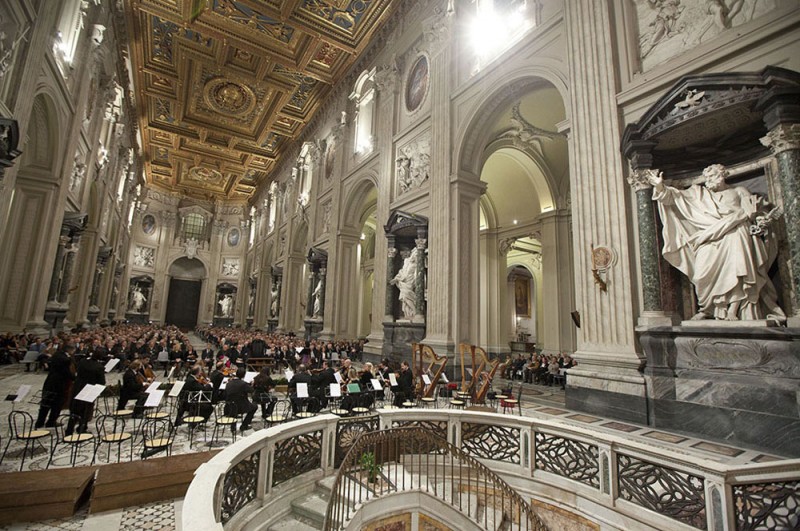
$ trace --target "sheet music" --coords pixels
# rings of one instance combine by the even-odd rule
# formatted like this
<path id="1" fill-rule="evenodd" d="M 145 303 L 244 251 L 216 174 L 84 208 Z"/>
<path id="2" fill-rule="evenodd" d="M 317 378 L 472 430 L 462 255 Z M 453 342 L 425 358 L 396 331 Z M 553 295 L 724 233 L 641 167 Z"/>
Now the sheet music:
<path id="1" fill-rule="evenodd" d="M 297 346 L 299 347 L 295 347 L 296 352 L 299 354 L 304 348 L 305 347 L 301 347 Z"/>
<path id="2" fill-rule="evenodd" d="M 173 384 L 173 386 L 170 391 L 168 396 L 173 397 L 177 397 L 180 393 L 185 385 L 185 381 L 178 381 Z"/>
<path id="3" fill-rule="evenodd" d="M 17 403 L 21 402 L 30 391 L 31 387 L 31 385 L 24 384 L 19 386 L 19 388 L 17 392 L 17 397 L 13 401 Z"/>
<path id="4" fill-rule="evenodd" d="M 258 372 L 254 371 L 247 371 L 243 379 L 246 383 L 252 383 L 254 379 L 258 374 Z"/>
<path id="5" fill-rule="evenodd" d="M 297 397 L 300 398 L 308 398 L 309 396 L 308 389 L 308 385 L 309 384 L 300 382 L 301 383 L 297 383 Z"/>
<path id="6" fill-rule="evenodd" d="M 423 374 L 422 377 L 423 381 L 425 385 L 429 385 L 431 384 L 431 380 L 429 376 L 427 374 Z"/>
<path id="7" fill-rule="evenodd" d="M 119 362 L 119 358 L 112 358 L 106 363 L 104 372 L 106 373 L 110 373 Z"/>
<path id="8" fill-rule="evenodd" d="M 145 393 L 151 393 L 157 390 L 161 384 L 161 382 L 157 381 L 153 381 L 148 387 L 145 391 Z"/>
<path id="9" fill-rule="evenodd" d="M 397 380 L 395 373 L 390 373 L 389 376 L 391 386 L 396 386 L 398 385 Z"/>
<path id="10" fill-rule="evenodd" d="M 147 399 L 143 407 L 158 407 L 164 395 L 164 391 L 160 390 L 158 391 L 154 391 L 149 394 Z"/>
<path id="11" fill-rule="evenodd" d="M 104 390 L 106 386 L 101 384 L 89 384 L 85 385 L 81 392 L 76 395 L 75 399 L 91 403 L 95 402 L 96 400 Z"/>
<path id="12" fill-rule="evenodd" d="M 338 384 L 340 385 L 343 384 L 343 379 L 340 373 L 338 371 L 333 373 L 337 383 Z"/>
<path id="13" fill-rule="evenodd" d="M 373 390 L 379 391 L 383 389 L 383 387 L 378 379 L 374 378 L 371 379 L 371 385 L 372 383 Z"/>
<path id="14" fill-rule="evenodd" d="M 228 376 L 227 378 L 226 376 L 222 381 L 219 388 L 220 390 L 224 390 L 226 387 L 229 380 Z"/>
<path id="15" fill-rule="evenodd" d="M 339 384 L 334 383 L 330 383 L 332 384 L 329 384 L 330 392 L 330 397 L 340 397 L 342 396 L 341 392 L 341 388 Z"/>
<path id="16" fill-rule="evenodd" d="M 284 373 L 286 377 L 287 383 L 291 381 L 292 380 L 294 376 L 294 372 L 290 369 L 286 369 L 284 372 Z"/>
<path id="17" fill-rule="evenodd" d="M 172 379 L 173 376 L 175 371 L 175 367 L 173 366 L 170 370 L 168 374 L 167 379 L 168 380 Z"/>

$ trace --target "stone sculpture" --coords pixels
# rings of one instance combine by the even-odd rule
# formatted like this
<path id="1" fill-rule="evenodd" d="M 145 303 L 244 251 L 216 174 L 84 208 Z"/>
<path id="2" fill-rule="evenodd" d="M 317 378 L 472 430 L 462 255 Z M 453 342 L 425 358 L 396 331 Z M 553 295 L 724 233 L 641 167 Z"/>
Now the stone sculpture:
<path id="1" fill-rule="evenodd" d="M 233 303 L 233 299 L 230 294 L 226 294 L 220 299 L 219 304 L 220 308 L 220 312 L 223 317 L 232 317 Z"/>
<path id="2" fill-rule="evenodd" d="M 131 297 L 131 305 L 130 307 L 134 312 L 141 313 L 147 300 L 145 296 L 142 292 L 140 287 L 136 286 L 133 290 Z"/>
<path id="3" fill-rule="evenodd" d="M 658 202 L 659 213 L 663 224 L 664 258 L 689 278 L 695 287 L 699 309 L 693 319 L 748 320 L 768 319 L 783 322 L 787 318 L 777 303 L 777 293 L 768 275 L 768 271 L 777 254 L 777 247 L 767 228 L 770 222 L 780 215 L 777 208 L 766 212 L 763 200 L 742 187 L 729 187 L 725 181 L 728 173 L 724 166 L 715 164 L 702 171 L 706 181 L 703 186 L 696 184 L 682 191 L 665 185 L 659 172 L 651 171 L 647 178 L 654 188 L 653 200 Z"/>
<path id="4" fill-rule="evenodd" d="M 390 282 L 391 285 L 396 285 L 400 292 L 399 297 L 405 319 L 410 319 L 414 318 L 416 307 L 416 277 L 420 255 L 420 249 L 414 248 L 407 258 L 405 258 L 403 265 L 400 270 Z"/>
<path id="5" fill-rule="evenodd" d="M 322 308 L 321 304 L 322 304 L 321 298 L 322 296 L 323 282 L 320 278 L 312 294 L 314 300 L 313 303 L 313 316 L 317 317 L 321 316 Z"/>

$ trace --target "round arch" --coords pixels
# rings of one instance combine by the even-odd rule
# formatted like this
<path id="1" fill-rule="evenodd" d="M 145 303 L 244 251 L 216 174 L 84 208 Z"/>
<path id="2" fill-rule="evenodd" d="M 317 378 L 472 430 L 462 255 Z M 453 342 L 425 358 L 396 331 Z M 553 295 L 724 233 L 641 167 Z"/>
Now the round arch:
<path id="1" fill-rule="evenodd" d="M 485 158 L 484 149 L 489 143 L 491 131 L 489 125 L 498 112 L 522 94 L 547 84 L 555 87 L 564 102 L 570 100 L 566 73 L 559 71 L 557 63 L 549 64 L 544 63 L 539 65 L 531 65 L 511 71 L 496 71 L 483 81 L 482 86 L 489 87 L 497 87 L 481 94 L 467 113 L 467 117 L 463 122 L 455 137 L 452 163 L 458 172 L 478 176 Z M 569 121 L 569 106 L 564 105 Z"/>
<path id="2" fill-rule="evenodd" d="M 187 280 L 202 280 L 207 278 L 207 269 L 205 264 L 198 257 L 192 258 L 184 256 L 176 259 L 171 263 L 168 269 L 169 277 Z"/>
<path id="3" fill-rule="evenodd" d="M 342 222 L 343 227 L 355 229 L 359 229 L 362 224 L 361 219 L 364 212 L 364 207 L 371 193 L 377 190 L 377 176 L 372 172 L 368 172 L 356 178 L 354 185 L 351 188 L 344 202 L 344 208 L 345 216 Z"/>

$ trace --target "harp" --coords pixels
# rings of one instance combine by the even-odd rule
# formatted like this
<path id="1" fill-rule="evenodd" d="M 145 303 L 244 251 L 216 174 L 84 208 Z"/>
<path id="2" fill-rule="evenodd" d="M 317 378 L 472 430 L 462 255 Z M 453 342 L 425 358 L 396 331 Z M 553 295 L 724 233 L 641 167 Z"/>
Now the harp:
<path id="1" fill-rule="evenodd" d="M 491 386 L 491 383 L 497 371 L 502 370 L 507 365 L 508 361 L 499 359 L 490 360 L 485 350 L 478 346 L 465 344 L 461 343 L 459 347 L 460 348 L 462 367 L 462 393 L 467 393 L 473 397 L 473 403 L 483 403 L 488 392 Z M 472 371 L 471 377 L 468 381 L 466 377 L 468 372 L 467 363 L 467 354 L 471 363 Z"/>
<path id="2" fill-rule="evenodd" d="M 424 344 L 412 343 L 412 350 L 413 358 L 412 362 L 416 376 L 416 394 L 420 397 L 432 397 L 437 384 L 443 373 L 447 362 L 447 356 L 437 356 L 432 348 Z M 426 385 L 422 376 L 428 375 L 431 383 Z"/>

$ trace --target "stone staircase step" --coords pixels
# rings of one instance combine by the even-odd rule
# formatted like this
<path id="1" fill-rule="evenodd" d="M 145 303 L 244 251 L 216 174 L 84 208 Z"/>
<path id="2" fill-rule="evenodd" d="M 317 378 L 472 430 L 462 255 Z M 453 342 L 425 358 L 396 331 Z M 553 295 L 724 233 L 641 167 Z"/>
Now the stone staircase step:
<path id="1" fill-rule="evenodd" d="M 269 531 L 318 531 L 322 529 L 322 524 L 318 524 L 315 522 L 311 522 L 301 517 L 299 517 L 293 514 L 289 514 L 288 516 L 269 527 Z"/>
<path id="2" fill-rule="evenodd" d="M 320 525 L 320 529 L 324 521 L 328 505 L 328 501 L 322 497 L 319 492 L 315 491 L 305 498 L 293 500 L 291 504 L 293 514 L 298 515 Z"/>

